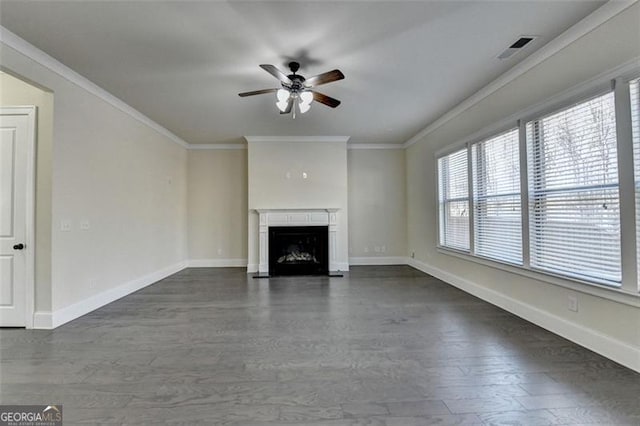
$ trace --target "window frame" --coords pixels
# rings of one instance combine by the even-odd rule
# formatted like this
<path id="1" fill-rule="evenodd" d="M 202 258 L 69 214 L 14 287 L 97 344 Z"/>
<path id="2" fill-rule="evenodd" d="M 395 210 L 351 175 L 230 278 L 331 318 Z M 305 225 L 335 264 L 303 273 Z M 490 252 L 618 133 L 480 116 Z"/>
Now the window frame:
<path id="1" fill-rule="evenodd" d="M 622 246 L 623 288 L 640 293 L 640 245 L 640 228 L 636 219 L 636 215 L 640 215 L 636 210 L 636 203 L 635 156 L 633 142 L 632 116 L 630 85 L 631 81 L 638 80 L 638 87 L 640 91 L 640 68 L 632 72 L 622 75 L 615 80 L 616 100 L 616 110 L 618 121 L 618 136 L 623 138 L 629 142 L 618 146 L 619 151 L 619 172 L 621 199 L 621 229 L 633 229 L 635 232 L 622 232 Z M 628 275 L 625 277 L 625 267 Z M 625 177 L 629 174 L 630 178 Z"/>
<path id="2" fill-rule="evenodd" d="M 480 139 L 468 144 L 469 150 L 471 157 L 469 160 L 470 170 L 470 196 L 473 200 L 473 245 L 471 253 L 475 256 L 502 263 L 509 265 L 524 266 L 524 252 L 522 249 L 523 240 L 522 215 L 522 171 L 519 172 L 519 189 L 517 194 L 520 198 L 520 208 L 521 212 L 520 219 L 520 229 L 521 257 L 520 263 L 508 261 L 504 259 L 478 254 L 476 250 L 476 216 L 475 218 L 477 196 L 473 190 L 473 181 L 475 176 L 473 164 L 473 151 L 476 146 L 512 132 L 518 132 L 518 144 L 519 166 L 521 168 L 521 152 L 519 128 L 519 121 L 516 125 L 495 133 L 490 136 Z M 503 197 L 511 195 L 516 195 L 516 193 L 511 194 L 503 194 L 484 197 L 485 199 Z"/>
<path id="3" fill-rule="evenodd" d="M 620 206 L 620 186 L 621 176 L 619 163 L 620 155 L 618 151 L 620 144 L 618 137 L 618 114 L 616 98 L 615 84 L 611 83 L 609 87 L 605 89 L 597 88 L 599 89 L 583 97 L 566 104 L 533 116 L 533 118 L 522 121 L 526 131 L 526 127 L 528 123 L 536 123 L 558 113 L 586 103 L 592 100 L 609 94 L 613 95 L 616 138 L 616 151 L 617 181 L 615 184 L 597 185 L 599 187 L 616 188 L 618 191 L 618 203 Z M 530 252 L 527 262 L 531 270 L 537 271 L 543 273 L 548 273 L 569 279 L 576 279 L 581 282 L 590 282 L 606 286 L 612 288 L 622 288 L 622 240 L 620 243 L 620 265 L 621 277 L 620 281 L 614 281 L 602 278 L 585 276 L 578 274 L 557 272 L 531 265 L 531 254 Z M 571 187 L 551 190 L 552 193 L 576 193 L 589 188 L 587 187 Z M 530 241 L 534 232 L 530 225 L 528 231 Z M 622 220 L 619 216 L 619 225 L 621 230 L 620 241 L 622 238 Z M 526 213 L 529 217 L 529 226 L 531 223 L 531 219 L 532 211 L 530 210 Z M 529 190 L 529 203 L 533 200 L 531 192 Z M 525 133 L 525 144 L 528 150 L 529 148 Z M 527 184 L 529 184 L 529 175 L 526 176 Z M 532 146 L 531 149 L 538 149 L 538 146 Z M 529 250 L 531 251 L 531 246 L 529 243 Z M 527 168 L 529 163 L 527 158 Z"/>
<path id="4" fill-rule="evenodd" d="M 434 152 L 436 185 L 436 208 L 438 212 L 436 223 L 438 235 L 436 247 L 437 252 L 544 282 L 638 307 L 640 307 L 640 264 L 636 264 L 635 199 L 635 188 L 633 150 L 631 134 L 631 112 L 629 82 L 640 77 L 640 67 L 635 63 L 626 63 L 594 78 L 570 88 L 541 102 L 532 105 L 482 129 L 457 143 Z M 609 282 L 604 283 L 597 280 L 585 279 L 533 268 L 530 264 L 528 170 L 526 134 L 526 123 L 549 115 L 614 90 L 614 94 L 618 163 L 618 194 L 620 206 L 621 252 L 622 281 L 620 286 L 614 286 Z M 521 183 L 522 248 L 523 264 L 506 263 L 496 259 L 479 256 L 474 253 L 473 236 L 473 206 L 470 204 L 470 252 L 465 252 L 440 245 L 438 159 L 463 147 L 468 149 L 467 164 L 471 167 L 471 145 L 501 134 L 514 127 L 513 122 L 518 122 Z M 468 194 L 471 201 L 476 197 L 471 187 Z M 471 185 L 472 175 L 470 170 L 467 177 Z"/>
<path id="5" fill-rule="evenodd" d="M 465 249 L 446 245 L 444 245 L 442 241 L 445 230 L 442 223 L 444 216 L 443 212 L 445 211 L 448 203 L 466 201 L 468 210 L 468 228 L 471 232 L 472 228 L 472 204 L 470 188 L 468 187 L 469 179 L 469 172 L 468 168 L 469 160 L 469 150 L 466 146 L 448 152 L 438 157 L 436 161 L 436 194 L 438 214 L 437 217 L 437 246 L 463 253 L 470 253 L 473 243 L 471 234 L 469 236 L 469 249 Z M 440 169 L 439 165 L 441 159 L 466 150 L 467 174 L 467 197 L 446 198 L 441 205 L 440 196 Z"/>

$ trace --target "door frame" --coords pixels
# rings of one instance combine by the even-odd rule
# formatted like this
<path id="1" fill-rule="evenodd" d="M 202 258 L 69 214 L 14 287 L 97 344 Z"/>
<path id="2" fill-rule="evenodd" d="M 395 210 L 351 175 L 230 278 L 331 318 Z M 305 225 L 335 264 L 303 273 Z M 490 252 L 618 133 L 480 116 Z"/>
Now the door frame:
<path id="1" fill-rule="evenodd" d="M 26 197 L 25 240 L 26 250 L 24 251 L 25 257 L 25 321 L 25 327 L 29 329 L 33 328 L 35 307 L 35 203 L 36 181 L 36 139 L 37 131 L 36 127 L 37 111 L 37 106 L 12 106 L 8 107 L 0 106 L 0 115 L 15 115 L 26 116 L 28 121 L 27 132 L 27 153 L 26 176 Z"/>

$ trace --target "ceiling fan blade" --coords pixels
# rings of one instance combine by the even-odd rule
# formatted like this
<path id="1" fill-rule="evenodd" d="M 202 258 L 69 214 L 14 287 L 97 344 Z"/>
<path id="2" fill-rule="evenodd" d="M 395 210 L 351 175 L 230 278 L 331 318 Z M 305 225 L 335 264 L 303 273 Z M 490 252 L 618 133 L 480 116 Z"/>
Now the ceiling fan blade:
<path id="1" fill-rule="evenodd" d="M 305 84 L 308 87 L 312 87 L 328 83 L 346 78 L 341 71 L 337 69 L 331 71 L 317 75 L 313 77 L 306 79 Z"/>
<path id="2" fill-rule="evenodd" d="M 323 94 L 315 91 L 311 91 L 313 94 L 313 98 L 314 100 L 332 108 L 335 108 L 341 104 L 341 101 Z"/>
<path id="3" fill-rule="evenodd" d="M 291 113 L 293 106 L 294 100 L 292 99 L 291 98 L 288 102 L 287 109 L 286 107 L 285 111 L 281 111 L 280 114 L 287 114 Z"/>
<path id="4" fill-rule="evenodd" d="M 261 64 L 260 67 L 275 77 L 279 80 L 284 83 L 291 84 L 293 83 L 289 77 L 273 65 L 267 64 Z"/>
<path id="5" fill-rule="evenodd" d="M 247 92 L 239 93 L 239 97 L 244 97 L 256 95 L 276 92 L 279 89 L 274 88 L 272 89 L 265 89 Z"/>

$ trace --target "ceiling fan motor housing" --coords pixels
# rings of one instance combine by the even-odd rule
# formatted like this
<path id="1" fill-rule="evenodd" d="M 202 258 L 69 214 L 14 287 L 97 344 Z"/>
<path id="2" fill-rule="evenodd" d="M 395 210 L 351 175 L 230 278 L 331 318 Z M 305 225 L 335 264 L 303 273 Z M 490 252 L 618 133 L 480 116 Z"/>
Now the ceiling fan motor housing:
<path id="1" fill-rule="evenodd" d="M 297 93 L 303 91 L 305 87 L 304 83 L 306 79 L 302 76 L 295 73 L 300 69 L 300 64 L 297 62 L 290 62 L 289 67 L 292 73 L 287 76 L 291 81 L 293 83 L 289 84 L 283 82 L 281 83 L 283 87 L 293 93 Z"/>
<path id="2" fill-rule="evenodd" d="M 305 88 L 304 81 L 305 83 L 305 78 L 301 76 L 296 74 L 293 74 L 288 76 L 289 78 L 292 82 L 292 84 L 288 84 L 283 82 L 281 83 L 283 87 L 292 92 L 299 92 L 304 90 Z"/>
<path id="3" fill-rule="evenodd" d="M 293 61 L 289 63 L 289 67 L 292 73 L 294 74 L 299 70 L 300 66 L 301 65 L 297 62 Z"/>

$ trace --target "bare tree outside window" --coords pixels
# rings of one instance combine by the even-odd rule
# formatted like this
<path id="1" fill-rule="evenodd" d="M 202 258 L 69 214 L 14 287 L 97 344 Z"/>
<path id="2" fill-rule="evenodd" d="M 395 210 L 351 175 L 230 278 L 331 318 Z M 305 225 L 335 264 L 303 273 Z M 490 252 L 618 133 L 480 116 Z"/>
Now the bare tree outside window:
<path id="1" fill-rule="evenodd" d="M 469 205 L 467 161 L 467 149 L 465 148 L 438 159 L 440 218 L 439 216 L 440 236 L 440 245 L 468 251 L 470 247 L 469 228 Z"/>
<path id="2" fill-rule="evenodd" d="M 529 148 L 529 167 L 531 243 L 531 262 L 533 266 L 574 275 L 619 282 L 621 278 L 620 249 L 620 222 L 615 111 L 613 93 L 608 93 L 527 124 L 527 137 Z"/>
<path id="3" fill-rule="evenodd" d="M 519 152 L 519 130 L 515 128 L 504 133 L 472 145 L 473 186 L 474 202 L 474 245 L 475 254 L 509 263 L 522 264 L 521 208 Z"/>

